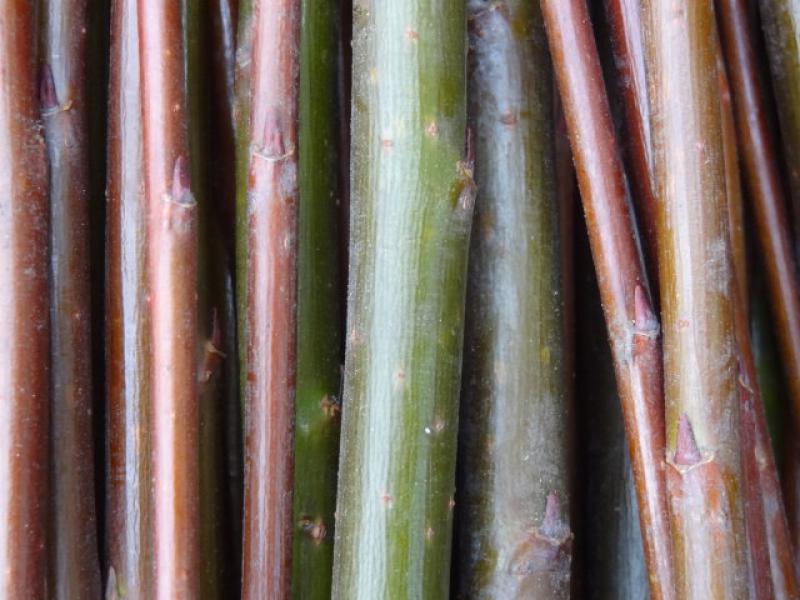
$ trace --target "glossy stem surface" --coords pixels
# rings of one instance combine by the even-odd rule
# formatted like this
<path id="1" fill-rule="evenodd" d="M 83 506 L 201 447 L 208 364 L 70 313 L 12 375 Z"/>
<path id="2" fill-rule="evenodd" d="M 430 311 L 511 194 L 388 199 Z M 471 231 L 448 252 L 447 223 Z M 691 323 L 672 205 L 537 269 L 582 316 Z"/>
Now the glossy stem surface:
<path id="1" fill-rule="evenodd" d="M 0 208 L 0 324 L 6 340 L 0 346 L 0 360 L 3 365 L 0 389 L 0 499 L 0 597 L 44 599 L 48 589 L 47 540 L 50 379 L 49 222 L 47 159 L 40 112 L 37 52 L 37 10 L 32 10 L 28 0 L 1 0 L 0 6 Z"/>
<path id="2" fill-rule="evenodd" d="M 655 231 L 657 210 L 654 189 L 650 124 L 640 3 L 636 0 L 604 0 L 614 58 L 618 92 L 622 97 L 625 137 L 622 144 L 632 188 L 632 195 L 648 269 L 649 281 L 658 302 L 658 256 Z"/>
<path id="3" fill-rule="evenodd" d="M 297 226 L 298 189 L 297 178 L 298 154 L 298 94 L 300 19 L 300 0 L 255 0 L 253 4 L 253 40 L 251 68 L 251 111 L 249 128 L 247 210 L 246 214 L 245 331 L 245 420 L 243 598 L 286 598 L 291 585 L 292 542 L 293 440 L 295 399 Z"/>
<path id="4" fill-rule="evenodd" d="M 570 523 L 570 443 L 571 393 L 565 361 L 565 323 L 559 200 L 556 182 L 553 81 L 540 8 L 528 0 L 510 0 L 502 2 L 470 4 L 467 17 L 470 43 L 468 119 L 475 141 L 475 178 L 478 189 L 469 262 L 464 367 L 460 420 L 459 481 L 456 503 L 459 545 L 457 552 L 458 592 L 463 598 L 569 598 L 573 536 Z"/>
<path id="5" fill-rule="evenodd" d="M 658 215 L 657 226 L 664 334 L 668 480 L 678 596 L 693 598 L 739 598 L 748 596 L 747 537 L 743 503 L 738 385 L 737 348 L 734 332 L 733 298 L 736 288 L 731 260 L 717 60 L 719 47 L 713 3 L 707 0 L 677 5 L 667 0 L 647 0 L 644 4 L 646 51 Z"/>
<path id="6" fill-rule="evenodd" d="M 747 4 L 741 0 L 718 0 L 717 4 L 725 53 L 733 91 L 733 102 L 745 175 L 756 221 L 756 231 L 767 267 L 767 280 L 773 300 L 773 314 L 777 316 L 775 329 L 783 351 L 784 363 L 793 396 L 798 399 L 800 372 L 800 294 L 790 243 L 790 234 L 777 160 L 776 147 L 766 120 L 766 101 L 758 77 L 754 33 L 748 19 Z M 751 346 L 746 313 L 747 304 L 741 290 L 738 297 L 742 306 L 736 322 L 745 378 L 757 392 L 747 389 L 742 392 L 751 400 L 743 404 L 744 415 L 755 427 L 755 455 L 759 457 L 759 484 L 748 496 L 758 497 L 763 505 L 772 583 L 777 597 L 793 597 L 800 594 L 795 570 L 792 564 L 792 548 L 774 460 L 769 442 L 764 405 L 758 393 L 756 367 Z M 734 245 L 734 256 L 744 253 Z M 755 554 L 751 535 L 751 557 Z"/>
<path id="7" fill-rule="evenodd" d="M 393 3 L 357 0 L 353 12 L 354 65 L 350 260 L 347 339 L 336 539 L 334 550 L 333 598 L 349 600 L 410 597 L 447 598 L 450 580 L 451 537 L 468 245 L 472 218 L 474 185 L 470 157 L 464 158 L 466 123 L 466 21 L 464 1 L 456 0 L 414 0 Z"/>
<path id="8" fill-rule="evenodd" d="M 661 350 L 659 342 L 660 326 L 651 306 L 644 268 L 637 244 L 633 218 L 626 194 L 623 168 L 618 152 L 598 55 L 585 2 L 581 0 L 542 0 L 541 4 L 576 167 L 593 258 L 605 314 L 635 480 L 651 594 L 656 598 L 673 598 L 672 546 L 667 511 L 664 465 L 664 434 Z"/>
<path id="9" fill-rule="evenodd" d="M 152 340 L 151 367 L 153 457 L 155 598 L 195 597 L 199 589 L 199 422 L 197 372 L 197 208 L 190 186 L 186 101 L 183 8 L 179 2 L 162 3 L 140 0 L 138 4 L 145 192 L 147 203 L 147 235 L 150 321 Z"/>
<path id="10" fill-rule="evenodd" d="M 106 293 L 105 297 L 106 365 L 106 542 L 108 573 L 105 588 L 136 597 L 153 596 L 154 501 L 152 493 L 151 374 L 149 369 L 150 345 L 150 313 L 147 298 L 149 284 L 147 274 L 147 212 L 143 173 L 138 17 L 136 0 L 114 0 L 111 13 L 111 44 L 109 94 L 108 173 L 106 220 Z"/>
<path id="11" fill-rule="evenodd" d="M 50 410 L 51 498 L 50 580 L 56 598 L 97 597 L 100 592 L 100 572 L 95 514 L 91 342 L 92 338 L 89 237 L 89 167 L 86 86 L 86 32 L 88 25 L 86 0 L 49 0 L 43 3 L 43 13 L 40 99 L 49 163 L 50 186 L 51 316 L 51 406 Z"/>
<path id="12" fill-rule="evenodd" d="M 752 27 L 748 19 L 746 3 L 741 0 L 718 0 L 722 35 L 733 92 L 738 135 L 747 185 L 752 204 L 760 250 L 764 258 L 773 317 L 792 404 L 796 430 L 800 430 L 800 278 L 792 249 L 792 235 L 787 203 L 780 176 L 776 141 L 771 134 L 766 117 L 767 103 L 758 74 L 758 65 Z"/>

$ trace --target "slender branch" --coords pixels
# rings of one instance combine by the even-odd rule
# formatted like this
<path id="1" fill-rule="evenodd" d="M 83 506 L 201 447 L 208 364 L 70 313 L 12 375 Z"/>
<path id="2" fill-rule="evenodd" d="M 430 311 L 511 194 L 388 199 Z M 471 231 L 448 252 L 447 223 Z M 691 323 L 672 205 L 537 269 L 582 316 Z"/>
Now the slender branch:
<path id="1" fill-rule="evenodd" d="M 162 599 L 196 595 L 199 584 L 198 528 L 199 502 L 197 367 L 197 255 L 196 204 L 190 188 L 190 168 L 187 139 L 182 6 L 178 2 L 160 3 L 138 0 L 145 189 L 148 209 L 148 266 L 152 339 L 151 374 L 152 379 L 153 477 L 155 504 L 155 597 Z"/>
<path id="2" fill-rule="evenodd" d="M 726 201 L 731 243 L 731 257 L 738 300 L 742 305 L 745 315 L 749 315 L 749 299 L 747 245 L 745 225 L 744 201 L 741 178 L 740 165 L 733 104 L 727 72 L 721 47 L 717 61 L 719 80 L 722 123 L 722 141 L 724 157 Z"/>
<path id="3" fill-rule="evenodd" d="M 745 174 L 755 217 L 757 236 L 765 264 L 775 326 L 793 408 L 796 429 L 800 429 L 800 280 L 792 251 L 790 223 L 778 168 L 777 146 L 766 121 L 766 102 L 758 76 L 758 67 L 752 35 L 745 4 L 740 0 L 718 0 L 723 37 L 734 95 L 734 105 Z"/>
<path id="4" fill-rule="evenodd" d="M 149 359 L 151 353 L 146 246 L 147 208 L 144 194 L 142 144 L 138 18 L 136 0 L 115 0 L 112 9 L 111 27 L 106 262 L 106 379 L 107 401 L 107 505 L 106 544 L 109 567 L 109 577 L 120 594 L 122 590 L 133 598 L 153 596 L 154 501 L 149 483 L 152 475 L 151 397 Z"/>
<path id="5" fill-rule="evenodd" d="M 249 132 L 249 157 L 246 234 L 247 238 L 245 301 L 245 473 L 243 571 L 243 598 L 286 598 L 290 590 L 292 551 L 292 504 L 296 334 L 297 164 L 297 138 L 300 0 L 255 0 L 253 4 L 253 42 L 251 72 L 251 114 Z"/>
<path id="6" fill-rule="evenodd" d="M 51 440 L 52 530 L 50 571 L 56 597 L 97 597 L 101 592 L 95 511 L 92 400 L 90 261 L 89 246 L 89 190 L 87 134 L 86 55 L 87 0 L 48 0 L 44 5 L 43 49 L 41 79 L 41 108 L 49 160 L 51 221 Z"/>
<path id="7" fill-rule="evenodd" d="M 648 597 L 648 575 L 644 556 L 634 480 L 614 373 L 614 366 L 607 338 L 606 327 L 586 234 L 581 231 L 576 246 L 576 283 L 581 300 L 577 314 L 577 330 L 582 333 L 577 339 L 576 408 L 579 424 L 578 437 L 582 442 L 578 462 L 580 494 L 577 498 L 583 520 L 583 534 L 575 541 L 582 545 L 584 566 L 582 584 L 588 597 L 612 600 L 639 600 Z"/>
<path id="8" fill-rule="evenodd" d="M 298 341 L 294 500 L 294 540 L 292 592 L 296 599 L 330 599 L 332 570 L 341 405 L 340 393 L 344 330 L 343 291 L 340 256 L 340 208 L 342 196 L 341 139 L 343 114 L 340 95 L 330 92 L 337 89 L 341 75 L 341 15 L 338 1 L 304 0 L 302 4 L 302 41 L 301 49 L 299 134 L 300 204 L 299 224 Z"/>
<path id="9" fill-rule="evenodd" d="M 37 13 L 27 0 L 1 0 L 0 5 L 0 172 L 0 239 L 2 243 L 0 259 L 0 328 L 6 337 L 0 348 L 0 364 L 4 365 L 0 382 L 0 488 L 0 596 L 11 598 L 23 592 L 29 598 L 45 598 L 48 587 L 46 538 L 48 497 L 49 359 L 49 220 L 46 156 L 38 100 Z"/>
<path id="10" fill-rule="evenodd" d="M 759 478 L 758 454 L 766 449 L 757 446 L 756 419 L 753 396 L 759 394 L 754 372 L 748 370 L 751 365 L 746 363 L 747 353 L 752 358 L 749 335 L 746 325 L 749 296 L 745 232 L 743 225 L 743 203 L 733 105 L 727 73 L 721 46 L 717 54 L 717 63 L 720 97 L 722 142 L 724 158 L 726 201 L 730 240 L 731 259 L 734 275 L 733 285 L 735 294 L 735 324 L 739 355 L 740 382 L 739 380 L 741 453 L 743 476 L 742 486 L 745 516 L 747 525 L 751 592 L 755 598 L 770 598 L 773 593 L 764 509 Z M 757 403 L 762 404 L 759 397 Z"/>
<path id="11" fill-rule="evenodd" d="M 624 125 L 626 136 L 623 144 L 633 189 L 632 197 L 635 203 L 637 221 L 642 235 L 650 282 L 657 304 L 658 300 L 658 256 L 655 230 L 657 210 L 654 189 L 649 111 L 640 7 L 638 0 L 604 0 L 610 31 L 618 84 L 622 96 L 625 118 Z"/>
<path id="12" fill-rule="evenodd" d="M 767 265 L 767 276 L 773 301 L 773 312 L 777 317 L 776 330 L 784 355 L 784 362 L 795 401 L 794 410 L 799 416 L 800 384 L 800 291 L 790 246 L 790 234 L 775 152 L 776 146 L 766 121 L 766 103 L 757 75 L 757 65 L 746 3 L 740 0 L 718 0 L 719 15 L 726 59 L 734 93 L 734 107 L 746 179 L 753 204 L 758 236 Z M 764 505 L 766 530 L 773 587 L 778 597 L 794 597 L 800 594 L 795 570 L 792 564 L 792 549 L 773 456 L 770 448 L 763 403 L 759 395 L 742 386 L 744 395 L 753 398 L 743 404 L 745 418 L 752 422 L 755 432 L 755 445 L 742 444 L 754 449 L 760 469 L 758 483 L 750 493 Z M 757 390 L 756 368 L 750 343 L 745 310 L 747 303 L 741 290 L 738 296 L 740 307 L 735 318 L 745 379 Z M 734 259 L 745 251 L 734 244 Z M 757 563 L 753 568 L 757 577 L 763 570 Z M 755 554 L 751 534 L 751 556 Z"/>
<path id="13" fill-rule="evenodd" d="M 644 545 L 651 590 L 654 598 L 674 598 L 671 543 L 667 511 L 664 471 L 664 430 L 662 409 L 661 356 L 658 339 L 659 326 L 648 299 L 647 280 L 637 246 L 630 207 L 627 203 L 623 169 L 618 153 L 598 56 L 585 3 L 581 0 L 541 0 L 542 8 L 575 161 L 590 241 L 609 333 L 623 415 L 636 483 Z"/>
<path id="14" fill-rule="evenodd" d="M 800 14 L 796 0 L 758 0 L 772 79 L 783 145 L 783 159 L 787 167 L 794 232 L 794 246 L 795 260 L 800 261 Z M 799 400 L 794 383 L 791 391 L 794 403 Z"/>

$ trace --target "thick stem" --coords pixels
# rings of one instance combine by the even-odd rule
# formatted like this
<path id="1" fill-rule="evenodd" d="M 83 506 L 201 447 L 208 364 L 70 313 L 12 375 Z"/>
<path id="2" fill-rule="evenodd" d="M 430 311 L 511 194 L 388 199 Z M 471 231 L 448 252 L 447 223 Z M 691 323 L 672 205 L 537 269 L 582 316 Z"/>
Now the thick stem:
<path id="1" fill-rule="evenodd" d="M 300 70 L 299 157 L 300 179 L 298 315 L 298 342 L 294 499 L 294 543 L 292 589 L 293 597 L 303 599 L 330 599 L 341 407 L 340 392 L 344 329 L 342 302 L 343 295 L 340 268 L 340 217 L 342 193 L 342 172 L 340 168 L 342 108 L 339 95 L 330 93 L 339 86 L 341 57 L 339 1 L 303 0 Z"/>
<path id="2" fill-rule="evenodd" d="M 142 154 L 138 17 L 136 0 L 115 0 L 112 8 L 109 110 L 106 266 L 106 299 L 107 481 L 106 546 L 109 574 L 120 596 L 124 593 L 131 597 L 151 597 L 153 593 L 154 506 L 151 486 L 152 470 L 151 402 L 149 360 L 151 350 L 148 293 L 146 234 L 147 221 Z"/>
<path id="3" fill-rule="evenodd" d="M 290 591 L 293 529 L 292 512 L 294 401 L 296 340 L 297 176 L 297 138 L 300 0 L 256 0 L 253 4 L 253 43 L 251 69 L 251 113 L 249 133 L 244 316 L 245 322 L 245 473 L 243 571 L 243 598 L 286 598 Z"/>
<path id="4" fill-rule="evenodd" d="M 466 51 L 464 2 L 457 0 L 413 0 L 399 3 L 359 1 L 354 4 L 354 66 L 350 278 L 342 446 L 339 476 L 333 598 L 366 599 L 389 597 L 447 597 L 450 578 L 450 555 L 467 258 L 474 192 L 471 163 L 463 157 L 466 125 Z"/>
<path id="5" fill-rule="evenodd" d="M 13 598 L 23 593 L 29 598 L 45 598 L 48 589 L 46 532 L 48 499 L 48 459 L 50 334 L 49 329 L 49 220 L 46 154 L 40 119 L 37 53 L 37 11 L 28 0 L 3 0 L 0 4 L 0 173 L 0 327 L 6 338 L 0 346 L 0 364 L 4 365 L 0 379 L 0 494 L 0 597 Z"/>
<path id="6" fill-rule="evenodd" d="M 645 553 L 653 598 L 674 598 L 671 542 L 667 511 L 664 471 L 664 441 L 662 377 L 658 321 L 650 307 L 646 276 L 637 245 L 631 211 L 626 195 L 623 169 L 618 153 L 598 56 L 585 3 L 581 0 L 542 0 L 543 13 L 576 166 L 592 251 L 614 359 L 617 382 L 636 484 Z"/>
<path id="7" fill-rule="evenodd" d="M 151 368 L 152 388 L 153 479 L 155 508 L 154 525 L 155 597 L 162 599 L 197 595 L 199 583 L 198 527 L 199 523 L 197 353 L 197 209 L 190 187 L 185 90 L 183 12 L 180 2 L 160 3 L 138 0 L 144 168 L 148 216 L 147 231 L 149 287 L 152 340 Z"/>
<path id="8" fill-rule="evenodd" d="M 89 158 L 87 142 L 86 48 L 87 0 L 48 0 L 44 5 L 43 50 L 40 86 L 42 116 L 49 159 L 51 223 L 51 418 L 50 422 L 52 538 L 49 543 L 51 583 L 56 598 L 95 597 L 101 592 L 95 511 L 92 403 L 90 250 L 89 245 Z"/>
<path id="9" fill-rule="evenodd" d="M 645 32 L 658 217 L 657 228 L 664 331 L 668 480 L 676 565 L 678 597 L 737 598 L 748 595 L 747 538 L 740 485 L 742 475 L 737 372 L 732 299 L 736 289 L 731 261 L 717 59 L 719 44 L 712 1 L 706 0 L 678 5 L 667 0 L 648 0 L 644 5 Z"/>
<path id="10" fill-rule="evenodd" d="M 501 2 L 470 2 L 468 18 L 470 38 L 469 119 L 475 142 L 476 212 L 470 253 L 463 386 L 460 426 L 458 517 L 460 547 L 458 553 L 459 592 L 464 598 L 505 597 L 569 598 L 572 539 L 569 511 L 571 501 L 569 463 L 571 396 L 566 368 L 560 228 L 553 141 L 554 90 L 542 19 L 538 6 L 528 0 L 509 0 Z"/>
<path id="11" fill-rule="evenodd" d="M 794 248 L 795 260 L 800 261 L 800 0 L 758 0 L 776 102 L 784 151 L 783 156 L 787 169 L 794 227 Z M 793 388 L 792 393 L 794 402 L 799 402 L 797 392 Z"/>

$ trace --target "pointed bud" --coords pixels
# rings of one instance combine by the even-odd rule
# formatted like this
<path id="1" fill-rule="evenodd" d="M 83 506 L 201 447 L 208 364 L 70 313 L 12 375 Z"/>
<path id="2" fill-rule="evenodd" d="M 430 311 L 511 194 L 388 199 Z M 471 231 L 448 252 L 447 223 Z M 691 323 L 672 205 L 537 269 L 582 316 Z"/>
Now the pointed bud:
<path id="1" fill-rule="evenodd" d="M 52 110 L 58 106 L 58 102 L 53 75 L 50 66 L 46 63 L 41 67 L 40 80 L 40 98 L 41 108 L 44 110 Z"/>
<path id="2" fill-rule="evenodd" d="M 634 324 L 637 332 L 647 333 L 658 329 L 658 322 L 652 310 L 647 294 L 641 285 L 636 285 L 634 293 Z"/>
<path id="3" fill-rule="evenodd" d="M 692 426 L 686 414 L 681 414 L 678 425 L 676 447 L 674 458 L 674 463 L 683 466 L 694 466 L 702 460 L 702 456 L 697 446 Z"/>
<path id="4" fill-rule="evenodd" d="M 284 133 L 282 128 L 280 115 L 276 109 L 267 112 L 264 127 L 262 152 L 267 156 L 276 158 L 286 155 L 286 146 Z"/>
<path id="5" fill-rule="evenodd" d="M 560 501 L 556 492 L 552 491 L 547 494 L 544 518 L 538 532 L 547 538 L 557 539 L 564 535 L 565 525 L 562 519 Z"/>
<path id="6" fill-rule="evenodd" d="M 173 177 L 171 195 L 174 202 L 182 204 L 192 204 L 192 199 L 190 185 L 190 176 L 188 166 L 188 162 L 185 156 L 181 155 L 175 160 L 173 171 Z"/>

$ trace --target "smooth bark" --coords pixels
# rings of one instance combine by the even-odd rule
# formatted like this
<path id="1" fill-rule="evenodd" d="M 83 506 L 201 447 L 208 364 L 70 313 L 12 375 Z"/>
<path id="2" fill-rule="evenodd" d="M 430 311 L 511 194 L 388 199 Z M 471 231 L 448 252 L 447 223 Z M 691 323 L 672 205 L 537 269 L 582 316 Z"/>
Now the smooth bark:
<path id="1" fill-rule="evenodd" d="M 558 1 L 542 0 L 543 13 L 575 162 L 590 242 L 609 334 L 619 393 L 634 473 L 651 592 L 654 598 L 674 598 L 671 540 L 667 512 L 664 472 L 664 435 L 661 357 L 658 320 L 652 310 L 646 275 L 637 244 L 630 205 L 627 197 L 622 163 L 618 152 L 598 55 L 585 3 L 581 0 Z"/>
<path id="2" fill-rule="evenodd" d="M 300 15 L 300 0 L 254 0 L 253 5 L 253 39 L 251 69 L 251 108 L 248 138 L 248 182 L 245 219 L 246 253 L 244 275 L 245 420 L 243 598 L 286 598 L 290 592 L 293 524 L 292 516 L 293 446 L 296 359 L 297 177 L 298 90 Z"/>
<path id="3" fill-rule="evenodd" d="M 27 0 L 3 0 L 0 4 L 0 291 L 0 327 L 7 337 L 0 347 L 0 364 L 4 365 L 0 383 L 0 479 L 3 483 L 0 495 L 0 597 L 44 599 L 48 588 L 47 544 L 48 466 L 50 332 L 48 175 L 39 101 L 39 65 L 37 61 L 37 13 Z"/>

